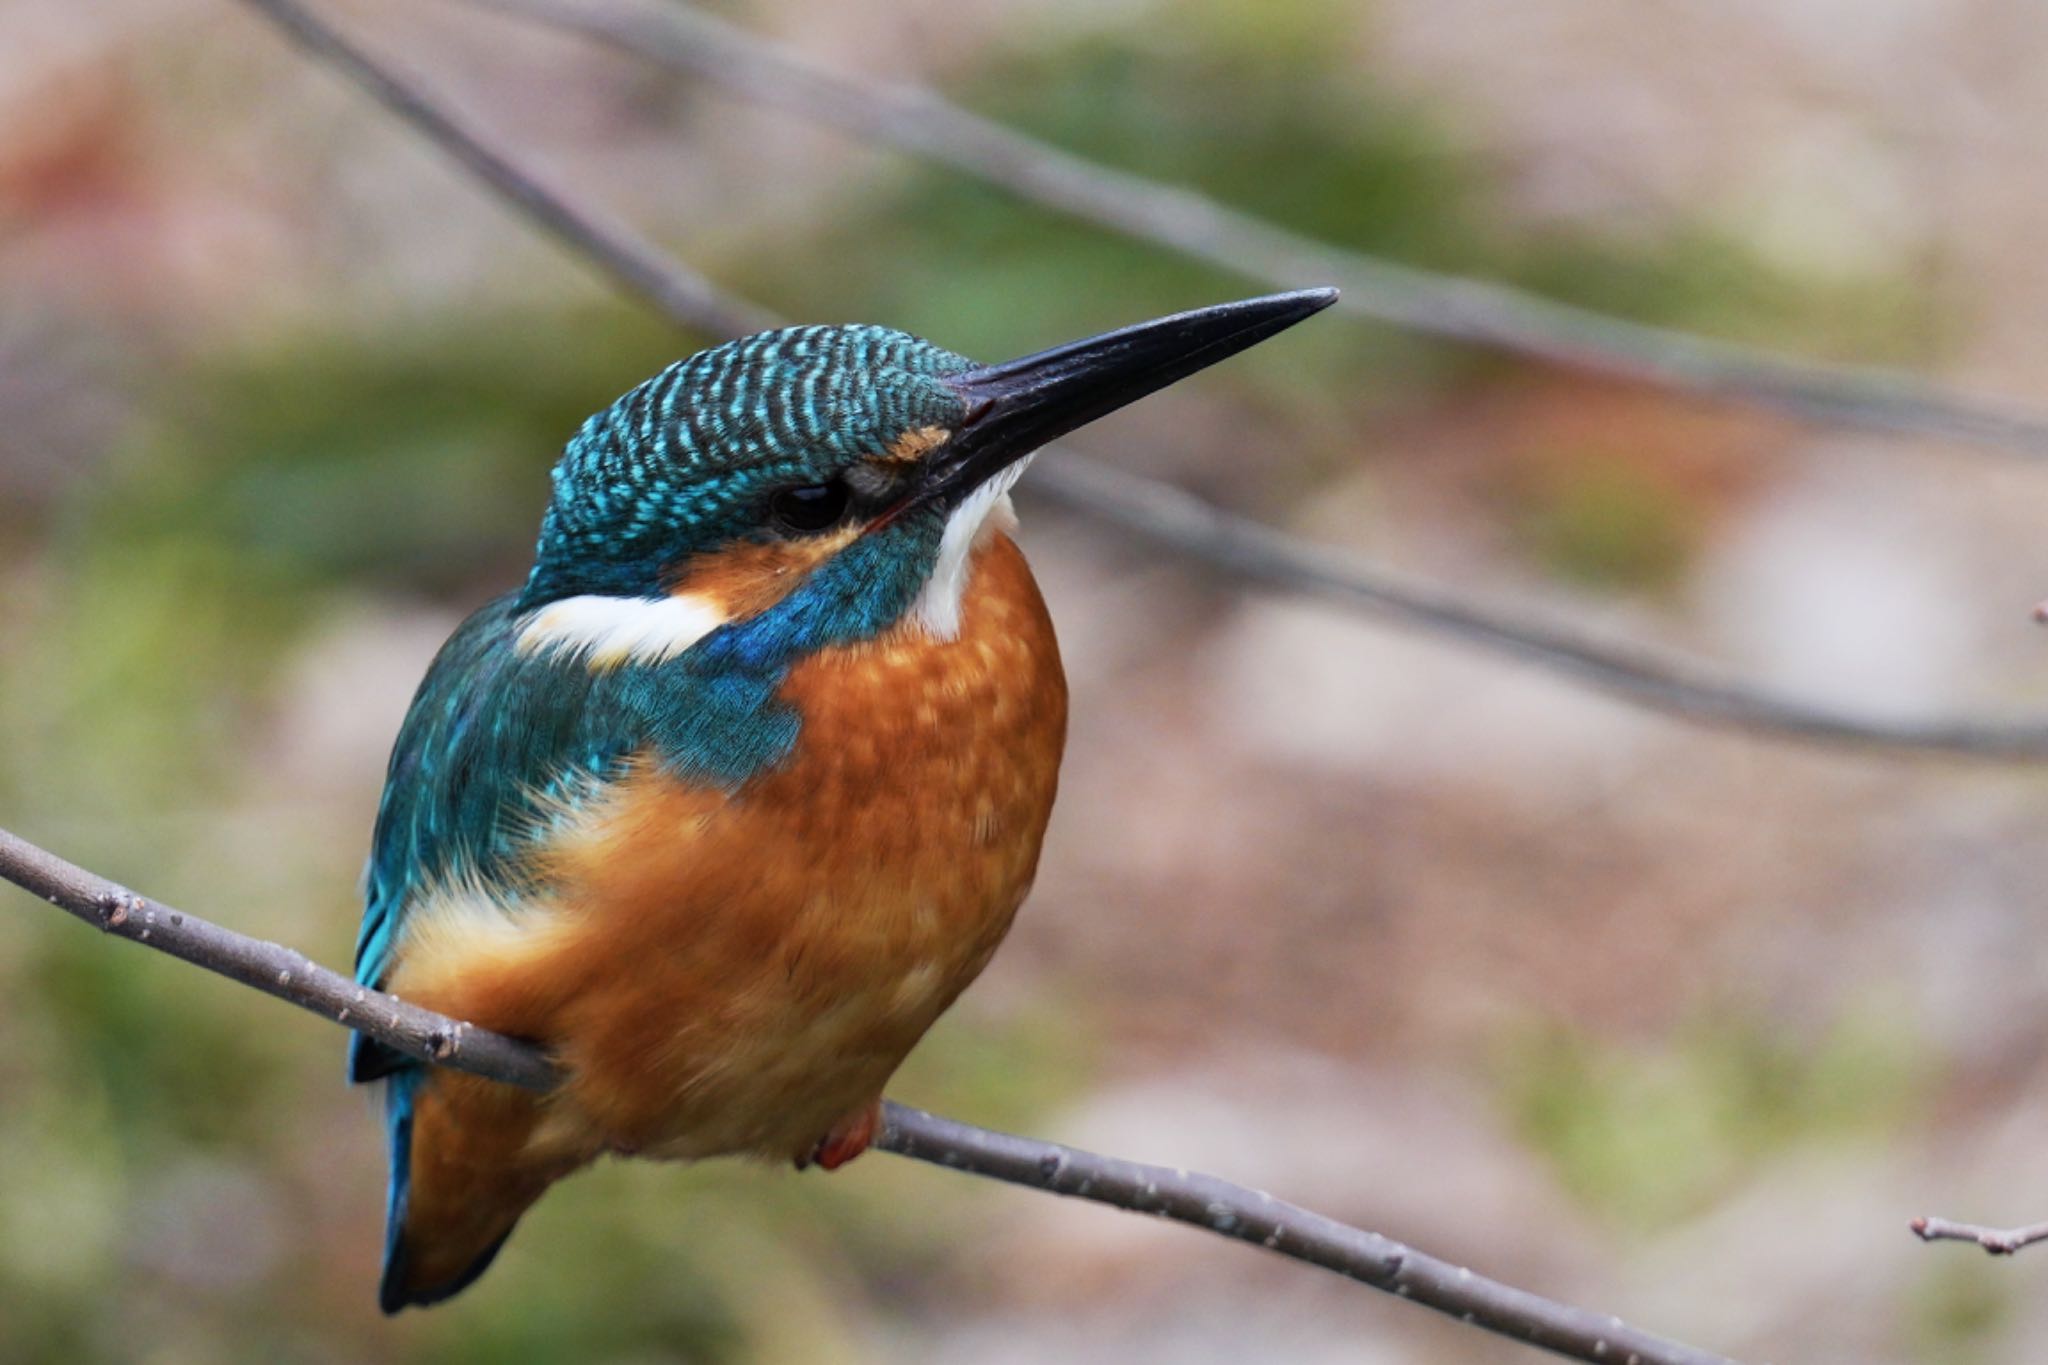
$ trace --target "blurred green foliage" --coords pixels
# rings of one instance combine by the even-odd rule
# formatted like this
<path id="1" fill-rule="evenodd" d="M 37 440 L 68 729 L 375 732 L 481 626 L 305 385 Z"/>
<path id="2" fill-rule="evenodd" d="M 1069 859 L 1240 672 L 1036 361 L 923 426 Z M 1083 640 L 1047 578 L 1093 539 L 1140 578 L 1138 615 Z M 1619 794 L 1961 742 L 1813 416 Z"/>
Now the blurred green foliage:
<path id="1" fill-rule="evenodd" d="M 1714 1011 L 1656 1044 L 1630 1043 L 1541 1023 L 1504 1047 L 1498 1066 L 1502 1100 L 1524 1138 L 1553 1163 L 1563 1184 L 1588 1206 L 1625 1227 L 1648 1230 L 1700 1212 L 1762 1162 L 1801 1144 L 1826 1142 L 1831 1149 L 1891 1136 L 1906 1120 L 1929 1063 L 1917 1033 L 1892 1007 L 1846 1010 L 1818 1037 L 1795 1036 L 1751 1009 Z"/>
<path id="2" fill-rule="evenodd" d="M 1637 463 L 1591 457 L 1561 464 L 1563 472 L 1535 482 L 1524 495 L 1524 510 L 1517 530 L 1533 558 L 1563 578 L 1593 587 L 1665 588 L 1677 582 L 1701 533 L 1700 519 L 1679 488 Z"/>
<path id="3" fill-rule="evenodd" d="M 1970 1365 L 1997 1357 L 1995 1351 L 2017 1317 L 2012 1287 L 1998 1276 L 1984 1274 L 1984 1263 L 1974 1258 L 1942 1258 L 1931 1260 L 1906 1306 L 1906 1333 L 1918 1359 L 1933 1365 Z"/>

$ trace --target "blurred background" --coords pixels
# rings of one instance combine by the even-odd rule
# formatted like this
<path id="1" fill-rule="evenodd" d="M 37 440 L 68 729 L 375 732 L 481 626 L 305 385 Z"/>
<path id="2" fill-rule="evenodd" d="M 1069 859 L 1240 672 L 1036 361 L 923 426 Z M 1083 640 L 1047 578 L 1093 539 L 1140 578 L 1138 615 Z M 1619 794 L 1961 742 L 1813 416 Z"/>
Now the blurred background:
<path id="1" fill-rule="evenodd" d="M 2002 1262 L 1907 1235 L 1919 1212 L 2013 1223 L 2048 1216 L 2048 791 L 2043 769 L 1846 753 L 1689 728 L 1513 664 L 1200 570 L 1028 496 L 1023 538 L 1052 600 L 1074 689 L 1074 737 L 1038 887 L 1005 951 L 898 1078 L 896 1097 L 967 1119 L 1238 1179 L 1531 1288 L 1741 1357 L 1813 1362 L 2023 1362 L 2048 1351 L 2048 1251 Z M 140 890 L 345 966 L 387 745 L 430 653 L 464 613 L 523 574 L 557 449 L 581 417 L 703 339 L 673 332 L 528 229 L 359 95 L 227 0 L 0 0 L 0 823 Z M 914 81 L 1104 163 L 1188 185 L 1330 242 L 1791 354 L 1891 366 L 2028 401 L 2048 374 L 2048 10 L 2011 0 L 1375 0 L 1007 1 L 760 1 L 717 11 L 836 69 Z M 343 1086 L 337 1029 L 6 894 L 0 941 L 0 1361 L 197 1361 L 1520 1361 L 1535 1356 L 1319 1272 L 1191 1232 L 873 1155 L 840 1174 L 611 1164 L 551 1193 L 480 1286 L 447 1307 L 386 1322 L 373 1309 L 384 1165 L 371 1102 Z M 2048 587 L 2048 473 L 1990 453 L 1826 431 L 1434 343 L 1335 314 L 1093 430 L 1076 445 L 1302 535 L 1547 618 L 1682 649 L 1769 684 L 1880 716 L 2048 707 L 2048 640 L 2026 618 Z M 987 360 L 1260 287 L 534 25 L 460 6 L 386 2 L 339 14 L 557 175 L 730 285 L 797 319 L 883 321 Z"/>

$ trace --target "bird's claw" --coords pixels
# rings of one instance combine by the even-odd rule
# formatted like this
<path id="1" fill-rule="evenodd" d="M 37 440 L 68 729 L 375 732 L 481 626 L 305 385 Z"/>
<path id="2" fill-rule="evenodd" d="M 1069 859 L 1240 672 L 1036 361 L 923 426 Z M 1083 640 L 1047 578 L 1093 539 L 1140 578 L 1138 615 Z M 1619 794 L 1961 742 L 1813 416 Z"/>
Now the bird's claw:
<path id="1" fill-rule="evenodd" d="M 814 1163 L 826 1171 L 833 1171 L 849 1162 L 869 1148 L 878 1133 L 880 1124 L 880 1101 L 877 1100 L 841 1119 L 819 1139 L 808 1154 L 798 1156 L 795 1165 L 801 1171 Z"/>

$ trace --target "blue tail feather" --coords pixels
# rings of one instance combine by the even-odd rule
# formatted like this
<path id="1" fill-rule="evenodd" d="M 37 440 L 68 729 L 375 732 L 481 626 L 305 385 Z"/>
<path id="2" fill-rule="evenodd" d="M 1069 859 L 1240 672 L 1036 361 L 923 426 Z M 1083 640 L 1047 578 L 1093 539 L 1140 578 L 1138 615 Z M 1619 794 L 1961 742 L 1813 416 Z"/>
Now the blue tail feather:
<path id="1" fill-rule="evenodd" d="M 410 1248 L 406 1234 L 411 1190 L 411 1154 L 414 1110 L 419 1087 L 428 1079 L 428 1069 L 409 1063 L 388 1073 L 385 1100 L 390 1166 L 385 1253 L 379 1287 L 379 1306 L 386 1315 L 393 1314 L 408 1306 L 426 1306 L 441 1302 L 463 1291 L 490 1267 L 510 1233 L 510 1228 L 478 1254 L 461 1273 L 448 1281 L 424 1286 L 411 1285 Z"/>
<path id="2" fill-rule="evenodd" d="M 380 1308 L 391 1315 L 411 1301 L 403 1287 L 405 1279 L 405 1248 L 403 1232 L 407 1214 L 410 1186 L 412 1123 L 416 1092 L 425 1075 L 419 1067 L 409 1065 L 388 1073 L 385 1098 L 390 1170 L 387 1207 L 386 1243 L 379 1293 Z M 351 1074 L 361 1066 L 368 1041 L 357 1034 L 351 1049 Z"/>

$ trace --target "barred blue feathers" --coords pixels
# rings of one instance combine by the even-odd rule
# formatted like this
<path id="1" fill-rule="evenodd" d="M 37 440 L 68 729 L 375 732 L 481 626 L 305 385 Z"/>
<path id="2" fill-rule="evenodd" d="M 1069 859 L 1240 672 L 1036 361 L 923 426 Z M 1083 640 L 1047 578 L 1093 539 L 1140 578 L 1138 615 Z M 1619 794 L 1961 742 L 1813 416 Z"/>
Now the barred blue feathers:
<path id="1" fill-rule="evenodd" d="M 669 367 L 584 423 L 553 472 L 554 497 L 543 524 L 535 566 L 519 602 L 522 610 L 578 593 L 617 595 L 655 592 L 661 572 L 689 555 L 729 541 L 758 522 L 758 501 L 772 488 L 826 479 L 850 460 L 879 452 L 905 432 L 929 426 L 952 427 L 964 416 L 961 400 L 938 377 L 971 368 L 972 361 L 902 332 L 870 325 L 795 327 L 766 332 L 703 351 Z"/>

